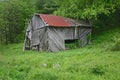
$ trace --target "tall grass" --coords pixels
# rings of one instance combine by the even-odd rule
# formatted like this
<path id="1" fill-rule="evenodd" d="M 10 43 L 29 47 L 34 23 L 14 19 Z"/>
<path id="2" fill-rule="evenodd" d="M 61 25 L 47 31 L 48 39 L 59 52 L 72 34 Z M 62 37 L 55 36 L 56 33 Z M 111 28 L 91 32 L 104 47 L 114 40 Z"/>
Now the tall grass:
<path id="1" fill-rule="evenodd" d="M 87 45 L 87 46 L 83 48 L 79 48 L 63 51 L 55 53 L 41 52 L 31 51 L 27 51 L 23 52 L 22 49 L 23 44 L 12 44 L 5 46 L 1 45 L 0 48 L 0 80 L 120 80 L 120 52 L 119 50 L 115 51 L 112 51 L 111 48 L 116 44 L 115 39 L 116 38 L 118 38 L 120 34 L 119 29 L 115 29 L 115 30 L 108 31 L 98 36 L 94 36 L 93 38 L 92 45 Z"/>

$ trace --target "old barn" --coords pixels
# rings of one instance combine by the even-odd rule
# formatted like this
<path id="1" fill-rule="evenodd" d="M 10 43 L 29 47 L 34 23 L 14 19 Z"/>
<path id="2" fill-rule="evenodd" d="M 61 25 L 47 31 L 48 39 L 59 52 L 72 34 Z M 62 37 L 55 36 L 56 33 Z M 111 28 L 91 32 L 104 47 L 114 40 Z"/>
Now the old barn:
<path id="1" fill-rule="evenodd" d="M 87 37 L 91 35 L 91 25 L 87 22 L 80 20 L 79 21 L 68 18 L 65 18 L 60 16 L 44 14 L 34 14 L 34 15 L 29 23 L 29 24 L 26 31 L 26 35 L 24 43 L 24 50 L 28 49 L 32 50 L 33 49 L 40 51 L 44 51 L 53 52 L 61 51 L 66 49 L 65 44 L 68 40 L 68 42 L 72 41 L 71 42 L 75 40 L 79 40 L 82 42 L 78 45 L 80 45 L 80 47 L 82 47 L 89 43 L 90 42 L 90 38 Z"/>

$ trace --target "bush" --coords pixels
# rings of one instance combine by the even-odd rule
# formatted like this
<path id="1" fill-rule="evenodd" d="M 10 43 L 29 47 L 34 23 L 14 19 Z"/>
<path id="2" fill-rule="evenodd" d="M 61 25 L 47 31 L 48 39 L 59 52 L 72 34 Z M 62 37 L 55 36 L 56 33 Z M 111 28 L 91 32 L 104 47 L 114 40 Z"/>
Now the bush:
<path id="1" fill-rule="evenodd" d="M 105 73 L 105 72 L 102 66 L 97 66 L 99 65 L 96 66 L 91 69 L 91 73 L 95 74 L 96 75 L 104 75 Z"/>
<path id="2" fill-rule="evenodd" d="M 120 51 L 120 38 L 119 38 L 115 41 L 115 45 L 110 49 L 113 51 Z"/>

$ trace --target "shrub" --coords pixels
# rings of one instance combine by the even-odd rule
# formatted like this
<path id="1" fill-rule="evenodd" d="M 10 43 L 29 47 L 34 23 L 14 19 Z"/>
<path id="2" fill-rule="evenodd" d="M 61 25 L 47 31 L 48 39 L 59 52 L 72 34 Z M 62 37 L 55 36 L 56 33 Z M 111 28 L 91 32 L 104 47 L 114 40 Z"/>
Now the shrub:
<path id="1" fill-rule="evenodd" d="M 110 49 L 113 51 L 120 51 L 120 38 L 119 38 L 115 40 L 115 45 Z"/>
<path id="2" fill-rule="evenodd" d="M 105 72 L 102 66 L 97 66 L 99 65 L 96 66 L 92 68 L 91 69 L 91 73 L 95 74 L 96 75 L 104 75 L 105 73 Z"/>

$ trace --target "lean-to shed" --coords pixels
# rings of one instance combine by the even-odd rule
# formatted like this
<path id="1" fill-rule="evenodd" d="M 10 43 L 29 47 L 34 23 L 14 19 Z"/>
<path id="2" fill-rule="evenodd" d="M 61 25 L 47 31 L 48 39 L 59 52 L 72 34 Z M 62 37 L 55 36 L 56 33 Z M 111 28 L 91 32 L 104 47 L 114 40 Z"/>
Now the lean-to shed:
<path id="1" fill-rule="evenodd" d="M 59 16 L 44 14 L 34 14 L 34 15 L 29 23 L 29 24 L 26 31 L 26 35 L 24 43 L 24 50 L 27 49 L 35 49 L 39 51 L 43 51 L 54 52 L 65 50 L 65 40 L 75 40 L 77 39 L 81 41 L 81 46 L 85 46 L 90 40 L 90 38 L 88 41 L 88 35 L 91 35 L 91 25 L 88 23 L 84 21 L 78 21 L 68 18 L 66 18 Z"/>

